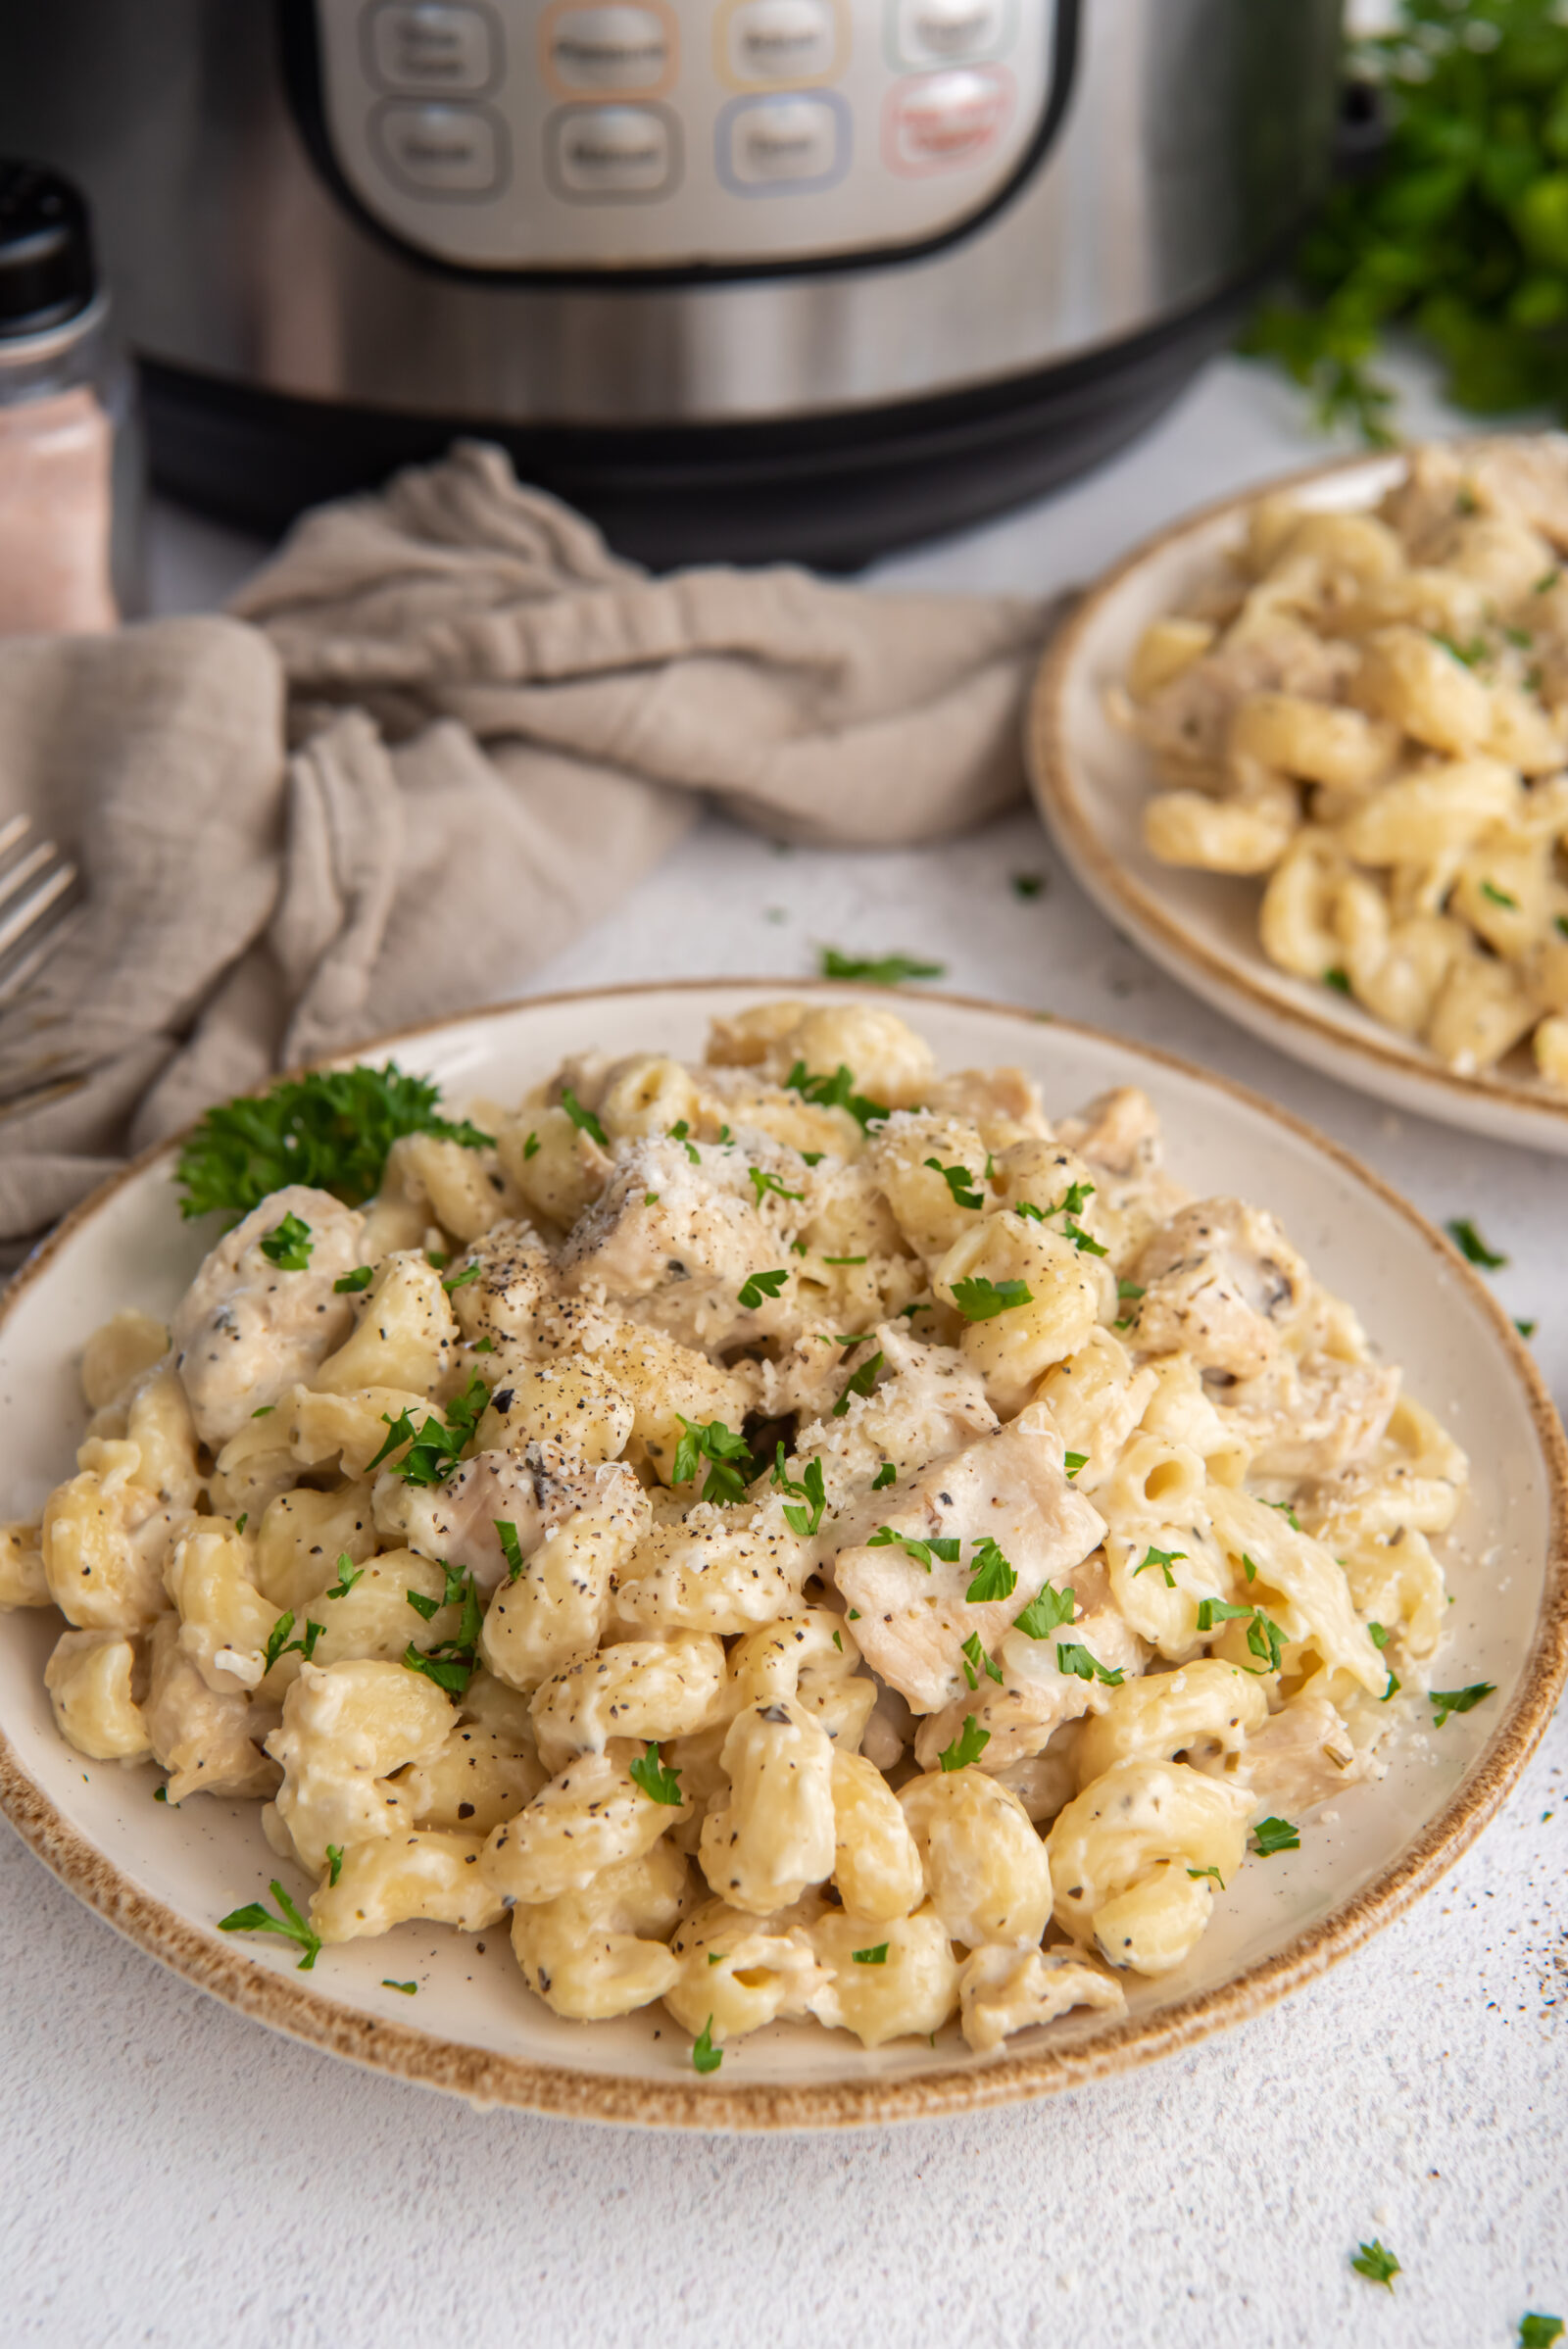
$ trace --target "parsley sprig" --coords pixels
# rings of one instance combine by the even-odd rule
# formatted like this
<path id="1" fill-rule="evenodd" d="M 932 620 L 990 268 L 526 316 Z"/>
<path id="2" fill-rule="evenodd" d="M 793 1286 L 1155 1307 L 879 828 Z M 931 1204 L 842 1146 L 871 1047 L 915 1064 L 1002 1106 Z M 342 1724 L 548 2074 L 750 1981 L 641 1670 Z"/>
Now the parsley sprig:
<path id="1" fill-rule="evenodd" d="M 783 1513 L 788 1524 L 803 1539 L 814 1538 L 819 1529 L 826 1502 L 823 1469 L 819 1459 L 813 1458 L 807 1464 L 802 1481 L 791 1480 L 786 1470 L 784 1444 L 781 1439 L 776 1445 L 775 1461 L 770 1483 L 792 1497 L 792 1503 L 784 1506 Z"/>
<path id="2" fill-rule="evenodd" d="M 1444 1690 L 1433 1689 L 1429 1691 L 1434 1710 L 1434 1728 L 1442 1728 L 1451 1714 L 1465 1714 L 1495 1691 L 1495 1684 L 1481 1682 L 1459 1689 Z"/>
<path id="3" fill-rule="evenodd" d="M 795 1091 L 806 1101 L 816 1105 L 844 1107 L 866 1132 L 872 1124 L 885 1122 L 892 1113 L 887 1106 L 858 1093 L 852 1072 L 847 1064 L 840 1063 L 831 1076 L 808 1074 L 805 1060 L 796 1060 L 785 1080 L 786 1089 Z"/>
<path id="4" fill-rule="evenodd" d="M 702 1496 L 705 1501 L 730 1506 L 744 1500 L 753 1470 L 751 1454 L 744 1437 L 717 1420 L 698 1424 L 677 1413 L 684 1432 L 677 1445 L 672 1471 L 672 1481 L 677 1486 L 693 1480 L 704 1457 L 710 1463 Z"/>
<path id="5" fill-rule="evenodd" d="M 445 1566 L 445 1586 L 441 1600 L 409 1590 L 405 1594 L 410 1604 L 428 1622 L 441 1608 L 458 1605 L 461 1609 L 456 1634 L 424 1652 L 410 1641 L 401 1660 L 405 1668 L 429 1679 L 451 1696 L 463 1696 L 477 1666 L 477 1644 L 484 1616 L 472 1574 L 449 1564 Z"/>
<path id="6" fill-rule="evenodd" d="M 983 1729 L 973 1714 L 965 1718 L 958 1737 L 939 1754 L 940 1769 L 946 1774 L 977 1763 L 990 1739 L 990 1733 Z"/>
<path id="7" fill-rule="evenodd" d="M 1032 1293 L 1022 1279 L 1005 1279 L 996 1284 L 984 1275 L 959 1279 L 953 1284 L 953 1300 L 967 1321 L 981 1321 L 990 1319 L 1033 1301 Z"/>
<path id="8" fill-rule="evenodd" d="M 925 1167 L 937 1172 L 945 1182 L 955 1203 L 965 1209 L 976 1210 L 984 1206 L 984 1195 L 974 1187 L 975 1179 L 966 1167 L 959 1165 L 945 1166 L 936 1155 L 930 1155 L 922 1162 Z"/>
<path id="9" fill-rule="evenodd" d="M 236 1909 L 219 1921 L 219 1931 L 270 1933 L 287 1938 L 300 1946 L 304 1953 L 298 1962 L 298 1970 L 312 1970 L 322 1945 L 320 1938 L 304 1918 L 284 1887 L 277 1880 L 270 1880 L 269 1888 L 277 1904 L 279 1914 L 275 1917 L 262 1902 L 254 1902 Z"/>
<path id="10" fill-rule="evenodd" d="M 404 1456 L 393 1464 L 393 1472 L 411 1486 L 430 1487 L 447 1481 L 456 1470 L 465 1447 L 471 1439 L 489 1401 L 490 1391 L 475 1373 L 462 1395 L 445 1406 L 445 1420 L 431 1412 L 416 1429 L 408 1407 L 394 1418 L 389 1414 L 380 1415 L 390 1434 L 367 1468 L 368 1474 L 406 1445 Z"/>
<path id="11" fill-rule="evenodd" d="M 657 1742 L 650 1739 L 643 1754 L 632 1759 L 628 1765 L 629 1775 L 645 1795 L 658 1804 L 672 1807 L 680 1807 L 684 1800 L 679 1784 L 680 1773 L 666 1766 L 662 1760 Z"/>
<path id="12" fill-rule="evenodd" d="M 1017 1585 L 1017 1574 L 993 1538 L 987 1535 L 976 1543 L 970 1559 L 972 1578 L 965 1593 L 967 1603 L 986 1603 L 1009 1597 Z"/>
<path id="13" fill-rule="evenodd" d="M 911 980 L 936 979 L 946 975 L 946 964 L 895 954 L 872 957 L 851 955 L 831 948 L 824 948 L 820 956 L 820 976 L 829 980 L 858 981 L 880 986 L 897 986 Z"/>
<path id="14" fill-rule="evenodd" d="M 960 1556 L 961 1542 L 957 1538 L 936 1538 L 925 1540 L 905 1536 L 884 1525 L 867 1538 L 866 1546 L 900 1545 L 929 1573 L 932 1569 L 933 1557 L 945 1563 L 956 1563 Z"/>
<path id="15" fill-rule="evenodd" d="M 1353 2271 L 1392 2292 L 1394 2278 L 1402 2271 L 1397 2257 L 1375 2237 L 1370 2243 L 1362 2242 L 1349 2263 Z"/>
<path id="16" fill-rule="evenodd" d="M 303 1271 L 309 1267 L 314 1242 L 311 1226 L 290 1211 L 260 1242 L 261 1252 L 277 1268 L 287 1271 Z"/>
<path id="17" fill-rule="evenodd" d="M 1033 1639 L 1042 1639 L 1061 1626 L 1072 1622 L 1075 1608 L 1075 1592 L 1071 1586 L 1060 1591 L 1048 1580 L 1037 1596 L 1016 1618 L 1014 1627 Z"/>
<path id="18" fill-rule="evenodd" d="M 408 1075 L 390 1060 L 380 1069 L 363 1066 L 281 1081 L 261 1098 L 243 1098 L 209 1110 L 182 1147 L 174 1178 L 182 1191 L 181 1213 L 189 1218 L 220 1209 L 237 1219 L 285 1185 L 302 1184 L 327 1191 L 351 1206 L 359 1204 L 377 1191 L 392 1143 L 406 1134 L 426 1133 L 477 1150 L 494 1139 L 466 1121 L 453 1122 L 438 1115 L 439 1088 L 430 1081 Z"/>

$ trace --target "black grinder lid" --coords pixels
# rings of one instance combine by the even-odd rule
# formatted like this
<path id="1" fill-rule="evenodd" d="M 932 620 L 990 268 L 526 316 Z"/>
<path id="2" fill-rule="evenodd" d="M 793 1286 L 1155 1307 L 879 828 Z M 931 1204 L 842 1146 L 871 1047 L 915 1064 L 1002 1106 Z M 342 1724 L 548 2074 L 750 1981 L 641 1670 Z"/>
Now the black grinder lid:
<path id="1" fill-rule="evenodd" d="M 35 334 L 66 323 L 88 306 L 96 289 L 88 214 L 84 200 L 72 183 L 51 171 L 29 163 L 0 160 L 0 340 Z"/>

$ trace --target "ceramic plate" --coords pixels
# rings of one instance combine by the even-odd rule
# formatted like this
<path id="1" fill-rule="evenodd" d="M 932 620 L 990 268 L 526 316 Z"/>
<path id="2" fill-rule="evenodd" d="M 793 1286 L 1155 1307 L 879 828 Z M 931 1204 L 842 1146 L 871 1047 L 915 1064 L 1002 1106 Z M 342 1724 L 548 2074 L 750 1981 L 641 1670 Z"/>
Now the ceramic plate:
<path id="1" fill-rule="evenodd" d="M 1277 1109 L 1187 1065 L 1094 1032 L 966 1001 L 928 995 L 900 1003 L 946 1066 L 1021 1063 L 1060 1110 L 1121 1081 L 1146 1086 L 1165 1121 L 1172 1171 L 1197 1193 L 1235 1192 L 1273 1208 L 1328 1285 L 1354 1299 L 1379 1349 L 1418 1370 L 1414 1391 L 1438 1408 L 1474 1462 L 1475 1483 L 1446 1559 L 1455 1601 L 1444 1682 L 1494 1681 L 1496 1698 L 1401 1748 L 1382 1784 L 1354 1787 L 1293 1852 L 1245 1869 L 1186 1969 L 1132 1989 L 1125 2019 L 1068 2018 L 983 2059 L 968 2054 L 956 2031 L 865 2054 L 846 2033 L 777 2025 L 733 2048 L 715 2077 L 694 2076 L 687 2037 L 657 2010 L 587 2028 L 558 2020 L 525 1991 L 503 1930 L 473 1939 L 410 1923 L 385 1938 L 324 1950 L 313 1974 L 299 1974 L 287 1944 L 220 1936 L 215 1921 L 280 1874 L 302 1899 L 310 1887 L 266 1851 L 256 1805 L 194 1798 L 177 1810 L 154 1802 L 155 1771 L 82 1761 L 55 1734 L 41 1673 L 60 1624 L 50 1611 L 19 1611 L 0 1621 L 0 1800 L 22 1835 L 74 1891 L 139 1944 L 244 2012 L 318 2046 L 469 2097 L 597 2119 L 721 2129 L 853 2125 L 975 2108 L 1056 2089 L 1177 2048 L 1266 2004 L 1346 1954 L 1436 1879 L 1494 1812 L 1541 1734 L 1568 1663 L 1568 1448 L 1531 1360 L 1484 1288 L 1433 1229 L 1350 1158 Z M 213 1234 L 179 1222 L 169 1148 L 147 1155 L 79 1209 L 23 1271 L 0 1309 L 0 1517 L 33 1512 L 72 1463 L 81 1416 L 74 1362 L 90 1330 L 122 1306 L 168 1314 Z M 710 1018 L 765 997 L 809 992 L 785 982 L 650 987 L 543 999 L 366 1046 L 438 1079 L 459 1114 L 472 1096 L 514 1099 L 570 1052 L 598 1045 L 699 1055 Z M 384 1978 L 418 1982 L 416 1998 L 382 1986 Z"/>
<path id="2" fill-rule="evenodd" d="M 1081 602 L 1051 647 L 1037 680 L 1028 725 L 1030 770 L 1038 805 L 1077 878 L 1106 916 L 1153 959 L 1217 1009 L 1303 1062 L 1396 1106 L 1494 1137 L 1568 1154 L 1568 1101 L 1536 1079 L 1525 1054 L 1517 1052 L 1497 1073 L 1455 1075 L 1423 1044 L 1402 1037 L 1334 991 L 1277 969 L 1264 955 L 1256 931 L 1261 882 L 1158 864 L 1143 844 L 1142 819 L 1154 777 L 1149 756 L 1106 714 L 1105 691 L 1123 682 L 1133 651 L 1150 621 L 1178 609 L 1225 552 L 1244 541 L 1246 509 L 1266 489 L 1288 487 L 1310 509 L 1343 511 L 1373 507 L 1401 474 L 1405 461 L 1397 455 L 1351 461 L 1254 488 L 1179 523 L 1128 557 Z"/>

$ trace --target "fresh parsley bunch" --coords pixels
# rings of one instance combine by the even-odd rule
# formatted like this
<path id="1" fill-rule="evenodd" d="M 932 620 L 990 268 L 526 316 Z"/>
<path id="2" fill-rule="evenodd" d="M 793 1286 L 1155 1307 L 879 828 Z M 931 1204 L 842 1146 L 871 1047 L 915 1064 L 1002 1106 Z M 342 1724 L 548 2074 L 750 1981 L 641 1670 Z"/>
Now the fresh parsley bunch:
<path id="1" fill-rule="evenodd" d="M 493 1139 L 466 1121 L 451 1122 L 438 1114 L 439 1089 L 431 1081 L 408 1075 L 389 1060 L 380 1070 L 366 1065 L 282 1081 L 260 1098 L 243 1098 L 211 1109 L 192 1133 L 179 1156 L 175 1180 L 184 1192 L 180 1210 L 187 1219 L 218 1209 L 237 1218 L 284 1185 L 299 1183 L 329 1192 L 350 1205 L 358 1205 L 376 1192 L 392 1144 L 405 1134 L 427 1133 L 471 1148 L 485 1148 Z"/>
<path id="2" fill-rule="evenodd" d="M 1568 29 L 1553 0 L 1400 0 L 1395 30 L 1349 44 L 1349 71 L 1376 85 L 1392 119 L 1390 145 L 1370 175 L 1335 188 L 1298 253 L 1295 298 L 1266 304 L 1250 326 L 1242 349 L 1274 359 L 1314 395 L 1317 417 L 1326 428 L 1349 423 L 1374 445 L 1390 445 L 1393 394 L 1369 369 L 1384 328 L 1400 319 L 1442 354 L 1447 398 L 1465 410 L 1493 414 L 1544 405 L 1568 415 Z"/>

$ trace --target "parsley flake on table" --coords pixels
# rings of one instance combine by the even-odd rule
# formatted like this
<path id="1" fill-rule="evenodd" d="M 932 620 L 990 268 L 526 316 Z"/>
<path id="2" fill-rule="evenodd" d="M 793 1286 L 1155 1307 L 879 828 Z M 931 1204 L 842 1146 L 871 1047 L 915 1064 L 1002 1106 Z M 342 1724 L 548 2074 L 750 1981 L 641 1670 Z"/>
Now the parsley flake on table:
<path id="1" fill-rule="evenodd" d="M 880 1348 L 851 1374 L 829 1415 L 833 1417 L 847 1416 L 852 1396 L 867 1397 L 872 1393 L 877 1376 L 884 1363 L 884 1352 Z"/>
<path id="2" fill-rule="evenodd" d="M 1515 1319 L 1514 1326 L 1520 1337 L 1527 1341 L 1534 1337 L 1539 1323 L 1533 1318 L 1527 1319 Z"/>
<path id="3" fill-rule="evenodd" d="M 1125 1677 L 1124 1670 L 1106 1668 L 1079 1641 L 1057 1641 L 1056 1658 L 1058 1669 L 1062 1674 L 1092 1683 L 1098 1681 L 1105 1686 L 1116 1687 L 1122 1685 Z"/>
<path id="4" fill-rule="evenodd" d="M 983 1321 L 1034 1301 L 1031 1291 L 1022 1279 L 1005 1279 L 996 1284 L 984 1275 L 959 1279 L 953 1284 L 953 1300 L 967 1321 Z"/>
<path id="5" fill-rule="evenodd" d="M 1392 2292 L 1394 2279 L 1401 2271 L 1399 2260 L 1375 2237 L 1370 2243 L 1362 2242 L 1349 2263 L 1353 2271 Z"/>
<path id="6" fill-rule="evenodd" d="M 680 1773 L 663 1764 L 656 1741 L 649 1740 L 643 1755 L 633 1758 L 628 1765 L 629 1775 L 645 1795 L 658 1804 L 678 1808 L 684 1800 L 679 1784 Z"/>
<path id="7" fill-rule="evenodd" d="M 496 1520 L 494 1524 L 508 1570 L 508 1585 L 516 1583 L 523 1569 L 523 1559 L 515 1524 L 512 1521 Z"/>
<path id="8" fill-rule="evenodd" d="M 359 1205 L 377 1192 L 392 1143 L 407 1134 L 428 1133 L 472 1149 L 490 1147 L 494 1139 L 466 1121 L 453 1122 L 438 1115 L 439 1089 L 427 1080 L 409 1076 L 389 1060 L 380 1070 L 366 1066 L 285 1080 L 259 1098 L 243 1098 L 209 1110 L 181 1149 L 174 1179 L 184 1194 L 180 1210 L 187 1219 L 218 1209 L 239 1218 L 287 1184 L 300 1184 L 329 1192 L 349 1205 Z"/>
<path id="9" fill-rule="evenodd" d="M 1448 1221 L 1446 1229 L 1464 1256 L 1472 1265 L 1489 1270 L 1500 1269 L 1509 1262 L 1506 1254 L 1493 1250 L 1481 1235 L 1471 1218 L 1455 1218 Z"/>
<path id="10" fill-rule="evenodd" d="M 308 1269 L 314 1245 L 311 1227 L 290 1211 L 260 1242 L 262 1253 L 278 1268 L 285 1271 L 302 1271 Z"/>
<path id="11" fill-rule="evenodd" d="M 938 979 L 946 975 L 947 967 L 944 963 L 923 960 L 898 954 L 874 957 L 849 955 L 831 948 L 824 948 L 820 954 L 819 975 L 828 980 L 855 981 L 891 988 L 912 980 Z"/>
<path id="12" fill-rule="evenodd" d="M 415 1487 L 431 1487 L 451 1478 L 489 1402 L 490 1391 L 476 1373 L 462 1394 L 445 1406 L 445 1420 L 431 1412 L 416 1429 L 407 1407 L 394 1419 L 387 1413 L 381 1415 L 390 1435 L 367 1467 L 368 1474 L 400 1450 L 404 1455 L 392 1464 L 392 1473 Z"/>
<path id="13" fill-rule="evenodd" d="M 1554 2315 L 1538 2312 L 1527 2312 L 1520 2319 L 1518 2330 L 1518 2349 L 1550 2349 L 1564 2334 L 1564 2320 Z"/>
<path id="14" fill-rule="evenodd" d="M 1166 1552 L 1151 1544 L 1144 1558 L 1133 1571 L 1133 1579 L 1151 1567 L 1160 1569 L 1167 1587 L 1173 1589 L 1177 1586 L 1171 1568 L 1176 1561 L 1186 1559 L 1188 1552 Z"/>
<path id="15" fill-rule="evenodd" d="M 610 1147 L 606 1131 L 595 1113 L 584 1107 L 571 1088 L 564 1086 L 561 1104 L 573 1126 L 601 1148 L 608 1150 Z"/>
<path id="16" fill-rule="evenodd" d="M 789 1277 L 788 1268 L 780 1268 L 754 1274 L 748 1278 L 738 1293 L 738 1303 L 747 1310 L 756 1310 L 767 1299 L 776 1299 Z"/>
<path id="17" fill-rule="evenodd" d="M 328 1598 L 346 1597 L 366 1571 L 363 1566 L 355 1566 L 347 1551 L 338 1553 L 336 1582 L 325 1590 L 324 1596 Z"/>
<path id="18" fill-rule="evenodd" d="M 938 1173 L 945 1182 L 956 1204 L 966 1209 L 980 1209 L 984 1203 L 984 1195 L 973 1187 L 976 1179 L 963 1165 L 945 1166 L 934 1154 L 923 1161 L 924 1166 Z"/>
<path id="19" fill-rule="evenodd" d="M 1016 1616 L 1014 1627 L 1033 1639 L 1041 1639 L 1065 1624 L 1071 1624 L 1075 1605 L 1075 1591 L 1070 1586 L 1060 1591 L 1048 1580 L 1037 1596 Z"/>
<path id="20" fill-rule="evenodd" d="M 709 2075 L 717 2071 L 723 2061 L 723 2050 L 712 2045 L 711 2032 L 713 2018 L 710 2014 L 703 2030 L 693 2044 L 691 2058 L 694 2070 L 700 2075 Z"/>
<path id="21" fill-rule="evenodd" d="M 1293 1823 L 1278 1817 L 1268 1817 L 1257 1822 L 1253 1830 L 1251 1847 L 1258 1856 L 1270 1856 L 1279 1852 L 1299 1848 L 1299 1833 Z"/>
<path id="22" fill-rule="evenodd" d="M 880 1944 L 852 1952 L 852 1962 L 857 1965 L 866 1965 L 881 1966 L 887 1962 L 890 1945 L 887 1941 Z"/>
<path id="23" fill-rule="evenodd" d="M 983 1673 L 998 1685 L 1002 1684 L 1003 1674 L 995 1662 L 985 1650 L 978 1632 L 970 1636 L 962 1644 L 964 1677 L 971 1691 L 977 1688 L 979 1675 Z"/>
<path id="24" fill-rule="evenodd" d="M 796 1092 L 808 1102 L 826 1107 L 843 1107 L 866 1132 L 873 1123 L 885 1122 L 892 1114 L 888 1106 L 856 1093 L 852 1070 L 841 1062 L 831 1076 L 809 1074 L 804 1060 L 796 1060 L 785 1080 L 785 1088 Z"/>
<path id="25" fill-rule="evenodd" d="M 1014 895 L 1022 901 L 1032 901 L 1043 895 L 1047 885 L 1046 876 L 1038 873 L 1018 873 L 1011 876 L 1011 887 Z"/>
<path id="26" fill-rule="evenodd" d="M 743 1500 L 753 1470 L 750 1451 L 744 1437 L 717 1420 L 698 1424 L 677 1413 L 683 1432 L 676 1449 L 671 1478 L 676 1486 L 695 1479 L 701 1459 L 708 1459 L 710 1466 L 702 1496 L 705 1501 L 731 1506 Z"/>
<path id="27" fill-rule="evenodd" d="M 1482 1682 L 1458 1689 L 1446 1690 L 1431 1689 L 1429 1693 L 1434 1709 L 1434 1728 L 1442 1728 L 1451 1714 L 1465 1714 L 1495 1691 L 1495 1685 Z"/>
<path id="28" fill-rule="evenodd" d="M 273 1916 L 262 1902 L 254 1902 L 237 1909 L 219 1921 L 219 1931 L 270 1933 L 291 1940 L 305 1952 L 298 1962 L 298 1970 L 312 1970 L 322 1945 L 320 1938 L 306 1921 L 278 1880 L 270 1880 L 269 1888 L 277 1904 L 279 1915 Z"/>
<path id="29" fill-rule="evenodd" d="M 949 1773 L 975 1764 L 990 1741 L 990 1735 L 971 1714 L 965 1718 L 958 1737 L 938 1755 L 942 1772 Z"/>
<path id="30" fill-rule="evenodd" d="M 973 1577 L 964 1594 L 968 1603 L 986 1603 L 1009 1597 L 1017 1585 L 1017 1573 L 991 1536 L 986 1536 L 976 1543 L 970 1562 Z"/>
<path id="31" fill-rule="evenodd" d="M 374 1268 L 368 1265 L 360 1265 L 335 1280 L 333 1286 L 335 1294 L 361 1294 L 369 1287 L 374 1275 Z"/>

